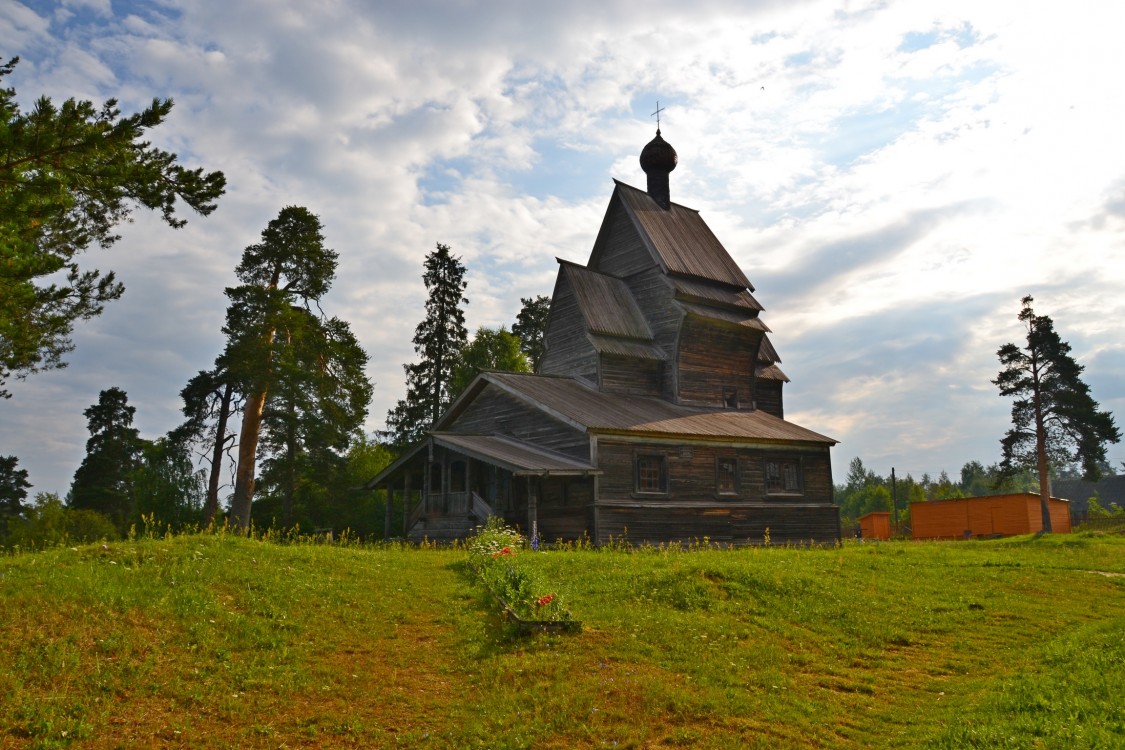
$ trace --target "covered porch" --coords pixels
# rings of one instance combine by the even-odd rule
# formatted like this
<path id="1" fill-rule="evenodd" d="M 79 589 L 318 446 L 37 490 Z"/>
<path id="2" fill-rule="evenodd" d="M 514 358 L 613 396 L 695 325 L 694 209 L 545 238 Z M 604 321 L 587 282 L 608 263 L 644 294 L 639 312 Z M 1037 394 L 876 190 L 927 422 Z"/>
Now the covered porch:
<path id="1" fill-rule="evenodd" d="M 589 463 L 509 437 L 432 433 L 367 483 L 365 489 L 386 489 L 385 533 L 388 538 L 399 535 L 412 540 L 450 541 L 463 538 L 490 516 L 499 516 L 529 536 L 538 535 L 543 539 L 578 538 L 592 529 L 595 474 L 600 474 Z M 403 529 L 390 528 L 397 507 L 402 509 Z"/>

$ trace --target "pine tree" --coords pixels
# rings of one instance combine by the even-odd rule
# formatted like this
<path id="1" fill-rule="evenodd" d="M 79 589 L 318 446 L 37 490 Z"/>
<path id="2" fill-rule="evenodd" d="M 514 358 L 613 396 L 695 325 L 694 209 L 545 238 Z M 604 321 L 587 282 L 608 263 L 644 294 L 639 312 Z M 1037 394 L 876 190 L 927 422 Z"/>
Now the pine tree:
<path id="1" fill-rule="evenodd" d="M 422 358 L 419 362 L 405 365 L 407 394 L 387 415 L 385 435 L 397 449 L 402 449 L 420 440 L 450 403 L 450 382 L 460 353 L 468 341 L 462 305 L 469 304 L 463 293 L 467 285 L 464 280 L 465 268 L 458 257 L 453 256 L 449 246 L 438 243 L 425 260 L 423 279 L 428 292 L 425 318 L 417 327 L 413 341 L 416 353 Z"/>
<path id="2" fill-rule="evenodd" d="M 212 212 L 226 182 L 222 173 L 186 169 L 178 163 L 176 155 L 153 147 L 146 139 L 146 131 L 161 124 L 172 110 L 172 101 L 156 99 L 143 112 L 123 117 L 112 99 L 98 109 L 92 102 L 70 99 L 58 106 L 42 96 L 28 113 L 20 112 L 14 88 L 0 89 L 0 398 L 10 395 L 2 388 L 12 371 L 20 378 L 32 372 L 66 366 L 61 357 L 74 348 L 70 337 L 75 322 L 99 315 L 107 302 L 120 297 L 124 289 L 111 272 L 103 276 L 96 270 L 81 270 L 75 258 L 92 244 L 108 247 L 116 241 L 115 227 L 128 220 L 134 205 L 160 211 L 164 221 L 175 229 L 186 223 L 174 212 L 180 200 L 203 216 Z M 0 66 L 0 79 L 10 74 L 18 61 L 18 57 Z"/>
<path id="3" fill-rule="evenodd" d="M 1025 296 L 1018 318 L 1026 327 L 1026 345 L 1022 348 L 1010 342 L 1001 347 L 997 353 L 1003 368 L 993 383 L 998 386 L 1001 395 L 1014 397 L 1011 413 L 1012 426 L 1001 441 L 1003 459 L 1000 466 L 1002 476 L 1011 476 L 1028 467 L 1034 467 L 1038 475 L 1044 532 L 1052 531 L 1049 509 L 1051 467 L 1081 464 L 1084 478 L 1092 481 L 1097 479 L 1106 460 L 1106 444 L 1119 442 L 1121 435 L 1110 412 L 1098 410 L 1098 403 L 1090 396 L 1089 388 L 1080 378 L 1084 368 L 1070 356 L 1071 346 L 1061 340 L 1050 317 L 1036 315 L 1031 306 L 1033 297 Z"/>
<path id="4" fill-rule="evenodd" d="M 234 382 L 224 368 L 217 365 L 214 369 L 197 373 L 179 393 L 184 403 L 182 410 L 187 421 L 176 429 L 178 441 L 188 445 L 193 444 L 200 446 L 208 465 L 208 480 L 203 511 L 203 524 L 207 526 L 215 522 L 219 505 L 218 501 L 224 456 L 234 444 L 235 436 L 229 429 L 230 420 L 241 412 L 242 394 L 236 391 Z"/>
<path id="5" fill-rule="evenodd" d="M 316 415 L 303 420 L 302 429 L 333 430 L 333 437 L 325 443 L 334 450 L 347 450 L 346 438 L 364 419 L 372 388 L 363 371 L 368 357 L 358 345 L 345 322 L 335 318 L 328 319 L 319 310 L 319 300 L 328 292 L 335 275 L 338 254 L 324 246 L 320 220 L 305 208 L 292 206 L 284 208 L 262 233 L 261 243 L 247 247 L 235 272 L 242 284 L 226 290 L 230 303 L 224 330 L 229 342 L 218 363 L 245 395 L 230 516 L 243 529 L 249 526 L 257 460 L 267 406 L 272 409 L 270 420 L 279 422 L 277 409 Z M 264 448 L 269 451 L 278 445 L 275 439 Z M 271 396 L 278 396 L 275 406 L 266 403 Z M 285 445 L 296 446 L 296 434 Z M 308 404 L 297 404 L 297 399 L 309 399 Z"/>
<path id="6" fill-rule="evenodd" d="M 305 310 L 291 318 L 292 326 L 278 334 L 274 360 L 276 377 L 274 392 L 263 413 L 259 453 L 265 457 L 261 479 L 262 491 L 281 500 L 280 521 L 288 528 L 297 522 L 318 527 L 336 525 L 330 509 L 335 477 L 343 472 L 346 464 L 344 456 L 366 416 L 373 389 L 364 372 L 368 359 L 346 322 L 335 318 L 324 320 Z"/>

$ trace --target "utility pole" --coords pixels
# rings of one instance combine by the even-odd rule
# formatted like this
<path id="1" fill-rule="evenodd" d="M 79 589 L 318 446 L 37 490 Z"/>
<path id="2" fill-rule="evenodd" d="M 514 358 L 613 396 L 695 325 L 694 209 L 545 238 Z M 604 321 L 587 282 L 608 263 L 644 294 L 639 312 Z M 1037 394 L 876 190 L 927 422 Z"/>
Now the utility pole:
<path id="1" fill-rule="evenodd" d="M 893 518 L 893 526 L 897 534 L 899 521 L 898 520 L 897 493 L 895 470 L 892 466 L 891 474 Z"/>

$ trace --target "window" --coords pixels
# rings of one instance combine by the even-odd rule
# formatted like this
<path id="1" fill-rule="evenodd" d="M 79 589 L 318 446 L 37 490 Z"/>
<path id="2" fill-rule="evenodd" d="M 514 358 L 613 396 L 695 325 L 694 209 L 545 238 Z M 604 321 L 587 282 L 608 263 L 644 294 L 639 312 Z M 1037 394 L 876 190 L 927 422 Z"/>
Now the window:
<path id="1" fill-rule="evenodd" d="M 667 470 L 664 456 L 656 455 L 642 455 L 636 457 L 636 475 L 635 484 L 637 493 L 667 493 Z"/>
<path id="2" fill-rule="evenodd" d="M 801 483 L 801 473 L 799 460 L 793 459 L 766 459 L 766 494 L 801 494 L 802 490 Z"/>
<path id="3" fill-rule="evenodd" d="M 718 457 L 716 461 L 716 493 L 722 495 L 737 495 L 739 491 L 738 484 L 738 460 L 734 457 Z"/>

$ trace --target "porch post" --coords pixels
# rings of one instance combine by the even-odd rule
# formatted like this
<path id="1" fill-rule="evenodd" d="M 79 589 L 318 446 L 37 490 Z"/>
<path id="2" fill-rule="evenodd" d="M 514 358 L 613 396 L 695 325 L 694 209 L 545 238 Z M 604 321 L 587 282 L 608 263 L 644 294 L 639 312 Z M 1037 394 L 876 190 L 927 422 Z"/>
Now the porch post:
<path id="1" fill-rule="evenodd" d="M 429 504 L 432 491 L 432 465 L 434 461 L 433 441 L 428 441 L 427 452 L 427 457 L 424 462 L 423 473 L 423 496 L 421 501 L 423 504 L 423 514 L 428 513 L 430 509 Z"/>
<path id="2" fill-rule="evenodd" d="M 403 537 L 406 538 L 409 530 L 407 527 L 409 522 L 409 517 L 412 510 L 411 474 L 407 465 L 404 475 L 404 489 L 403 512 Z"/>
<path id="3" fill-rule="evenodd" d="M 528 535 L 529 539 L 534 538 L 537 534 L 537 502 L 536 489 L 533 478 L 530 474 L 527 478 L 528 508 Z"/>
<path id="4" fill-rule="evenodd" d="M 384 540 L 389 539 L 391 528 L 392 508 L 394 497 L 394 484 L 389 480 L 385 487 L 386 498 L 385 499 L 385 517 Z"/>

